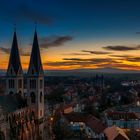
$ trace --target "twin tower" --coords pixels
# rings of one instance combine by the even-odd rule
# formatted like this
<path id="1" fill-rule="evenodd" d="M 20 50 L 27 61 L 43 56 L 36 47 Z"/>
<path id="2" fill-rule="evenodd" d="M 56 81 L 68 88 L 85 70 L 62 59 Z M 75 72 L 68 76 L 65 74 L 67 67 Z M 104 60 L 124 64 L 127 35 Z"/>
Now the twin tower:
<path id="1" fill-rule="evenodd" d="M 20 53 L 18 47 L 17 36 L 15 31 L 14 33 L 12 45 L 9 62 L 7 71 L 6 80 L 6 93 L 9 94 L 19 94 L 23 97 L 27 99 L 27 103 L 28 107 L 33 107 L 35 111 L 36 117 L 36 119 L 40 119 L 44 117 L 44 74 L 41 59 L 39 47 L 38 39 L 36 30 L 35 30 L 32 48 L 31 55 L 30 59 L 29 66 L 26 76 L 24 76 L 20 59 Z M 25 82 L 26 84 L 26 90 L 25 87 Z"/>

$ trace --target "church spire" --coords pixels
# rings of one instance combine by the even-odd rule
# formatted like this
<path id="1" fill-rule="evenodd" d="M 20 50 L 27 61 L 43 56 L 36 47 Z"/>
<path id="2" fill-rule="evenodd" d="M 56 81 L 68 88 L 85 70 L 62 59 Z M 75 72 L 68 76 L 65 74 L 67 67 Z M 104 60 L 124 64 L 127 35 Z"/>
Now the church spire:
<path id="1" fill-rule="evenodd" d="M 7 73 L 12 70 L 8 70 L 10 69 L 13 69 L 15 74 L 17 75 L 20 68 L 20 72 L 24 72 L 22 70 L 20 59 L 18 45 L 16 31 L 14 31 L 14 33 L 12 45 L 10 56 L 8 68 Z"/>
<path id="2" fill-rule="evenodd" d="M 43 71 L 41 59 L 39 46 L 38 41 L 37 32 L 35 27 L 35 30 L 33 42 L 31 55 L 29 67 L 28 72 L 29 76 L 30 74 L 34 74 L 38 75 L 43 74 Z"/>

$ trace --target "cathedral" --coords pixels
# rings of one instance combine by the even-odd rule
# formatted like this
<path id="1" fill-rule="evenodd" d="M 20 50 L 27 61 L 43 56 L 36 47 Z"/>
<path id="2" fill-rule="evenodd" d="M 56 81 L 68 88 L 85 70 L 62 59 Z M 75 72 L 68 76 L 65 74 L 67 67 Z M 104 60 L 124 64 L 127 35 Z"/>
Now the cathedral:
<path id="1" fill-rule="evenodd" d="M 0 100 L 0 139 L 5 140 L 39 140 L 43 139 L 44 135 L 44 127 L 45 129 L 44 120 L 45 120 L 44 113 L 44 74 L 41 59 L 39 46 L 37 34 L 37 31 L 35 30 L 33 41 L 32 48 L 29 65 L 28 69 L 26 74 L 23 73 L 23 71 L 20 59 L 20 52 L 18 46 L 18 42 L 17 38 L 16 31 L 14 32 L 12 45 L 11 50 L 8 67 L 6 74 L 6 87 L 5 94 Z"/>

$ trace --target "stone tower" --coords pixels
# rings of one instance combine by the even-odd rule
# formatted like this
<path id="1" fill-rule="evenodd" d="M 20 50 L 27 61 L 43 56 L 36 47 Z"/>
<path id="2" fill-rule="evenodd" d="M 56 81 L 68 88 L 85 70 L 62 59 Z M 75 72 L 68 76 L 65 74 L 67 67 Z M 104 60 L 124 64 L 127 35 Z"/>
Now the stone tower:
<path id="1" fill-rule="evenodd" d="M 44 74 L 41 60 L 40 51 L 39 47 L 37 34 L 36 30 L 35 30 L 33 43 L 32 48 L 31 56 L 28 70 L 27 75 L 27 89 L 28 97 L 28 101 L 27 101 L 29 106 L 33 106 L 35 107 L 35 111 L 36 121 L 37 119 L 40 123 L 44 116 Z"/>

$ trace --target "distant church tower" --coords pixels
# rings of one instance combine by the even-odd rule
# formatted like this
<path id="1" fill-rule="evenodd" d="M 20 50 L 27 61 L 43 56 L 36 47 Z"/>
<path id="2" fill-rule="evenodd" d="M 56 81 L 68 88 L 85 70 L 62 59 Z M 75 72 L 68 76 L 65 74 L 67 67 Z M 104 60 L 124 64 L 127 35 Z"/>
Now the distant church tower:
<path id="1" fill-rule="evenodd" d="M 15 94 L 17 93 L 23 96 L 23 72 L 20 59 L 18 45 L 16 31 L 14 33 L 12 45 L 10 56 L 8 67 L 6 75 L 6 94 Z"/>
<path id="2" fill-rule="evenodd" d="M 35 30 L 33 43 L 32 48 L 31 56 L 28 70 L 27 75 L 27 86 L 28 100 L 27 102 L 28 106 L 35 106 L 35 112 L 36 120 L 41 120 L 44 116 L 44 74 L 41 59 L 39 47 L 37 34 L 36 30 Z"/>

